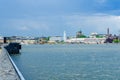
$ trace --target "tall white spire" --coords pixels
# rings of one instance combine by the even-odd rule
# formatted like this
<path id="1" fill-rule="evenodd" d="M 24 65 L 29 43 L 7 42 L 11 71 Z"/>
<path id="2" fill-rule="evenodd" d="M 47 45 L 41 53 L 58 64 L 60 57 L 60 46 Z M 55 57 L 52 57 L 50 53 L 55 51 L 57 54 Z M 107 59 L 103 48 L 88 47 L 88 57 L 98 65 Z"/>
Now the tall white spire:
<path id="1" fill-rule="evenodd" d="M 64 42 L 66 42 L 67 37 L 66 36 L 66 32 L 64 30 L 63 37 Z"/>

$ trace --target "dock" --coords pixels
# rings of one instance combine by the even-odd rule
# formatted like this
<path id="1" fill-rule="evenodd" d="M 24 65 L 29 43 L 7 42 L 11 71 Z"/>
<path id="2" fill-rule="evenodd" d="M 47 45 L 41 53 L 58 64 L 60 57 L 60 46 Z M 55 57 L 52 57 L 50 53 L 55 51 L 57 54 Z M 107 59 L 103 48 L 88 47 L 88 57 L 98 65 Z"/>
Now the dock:
<path id="1" fill-rule="evenodd" d="M 0 49 L 0 80 L 21 80 L 18 75 L 13 65 L 10 60 L 8 55 L 5 51 L 5 50 Z"/>

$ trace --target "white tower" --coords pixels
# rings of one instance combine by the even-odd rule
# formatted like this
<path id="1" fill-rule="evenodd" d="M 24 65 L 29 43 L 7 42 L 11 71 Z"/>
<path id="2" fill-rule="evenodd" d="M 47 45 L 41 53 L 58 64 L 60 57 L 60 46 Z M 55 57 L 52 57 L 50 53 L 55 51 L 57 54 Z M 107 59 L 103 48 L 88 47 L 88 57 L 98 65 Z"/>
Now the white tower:
<path id="1" fill-rule="evenodd" d="M 66 32 L 64 30 L 63 37 L 64 42 L 66 42 L 66 38 L 67 40 L 66 36 Z"/>

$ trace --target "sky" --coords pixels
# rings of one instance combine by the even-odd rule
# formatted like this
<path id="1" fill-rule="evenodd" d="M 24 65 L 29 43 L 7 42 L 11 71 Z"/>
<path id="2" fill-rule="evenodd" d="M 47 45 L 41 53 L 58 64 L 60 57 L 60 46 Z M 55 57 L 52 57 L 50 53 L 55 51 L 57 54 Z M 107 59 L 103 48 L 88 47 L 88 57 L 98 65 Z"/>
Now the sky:
<path id="1" fill-rule="evenodd" d="M 37 36 L 35 37 L 44 36 L 62 36 L 64 31 L 66 31 L 67 36 L 75 36 L 77 31 L 82 30 L 83 34 L 88 35 L 93 32 L 96 32 L 100 34 L 106 34 L 108 28 L 110 29 L 110 33 L 115 34 L 120 34 L 120 0 L 0 0 L 0 36 Z"/>

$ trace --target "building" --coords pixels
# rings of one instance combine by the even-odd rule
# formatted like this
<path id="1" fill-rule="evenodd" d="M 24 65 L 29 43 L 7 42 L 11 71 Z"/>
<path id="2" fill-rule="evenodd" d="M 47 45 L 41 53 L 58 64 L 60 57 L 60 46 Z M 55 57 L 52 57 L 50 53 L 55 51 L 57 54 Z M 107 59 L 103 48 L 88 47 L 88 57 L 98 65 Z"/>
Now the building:
<path id="1" fill-rule="evenodd" d="M 86 38 L 86 37 L 82 32 L 81 30 L 76 33 L 76 38 Z"/>
<path id="2" fill-rule="evenodd" d="M 99 34 L 95 32 L 94 32 L 92 33 L 91 33 L 89 37 L 92 38 L 97 38 L 95 37 Z"/>
<path id="3" fill-rule="evenodd" d="M 81 30 L 76 33 L 76 38 L 80 38 L 81 34 L 82 36 L 82 31 Z"/>
<path id="4" fill-rule="evenodd" d="M 78 43 L 91 44 L 103 44 L 105 42 L 106 38 L 70 38 L 72 39 L 67 39 L 66 42 L 69 43 Z"/>
<path id="5" fill-rule="evenodd" d="M 109 33 L 109 28 L 107 28 L 107 34 L 109 37 L 110 31 Z"/>
<path id="6" fill-rule="evenodd" d="M 63 41 L 66 42 L 67 38 L 66 33 L 64 30 L 63 37 Z"/>
<path id="7" fill-rule="evenodd" d="M 49 41 L 55 42 L 59 42 L 63 41 L 63 37 L 59 36 L 53 36 L 49 38 Z"/>
<path id="8" fill-rule="evenodd" d="M 4 43 L 4 39 L 1 35 L 0 38 L 0 44 Z"/>
<path id="9" fill-rule="evenodd" d="M 90 34 L 89 38 L 106 38 L 106 34 L 99 34 L 95 32 L 94 32 Z"/>

